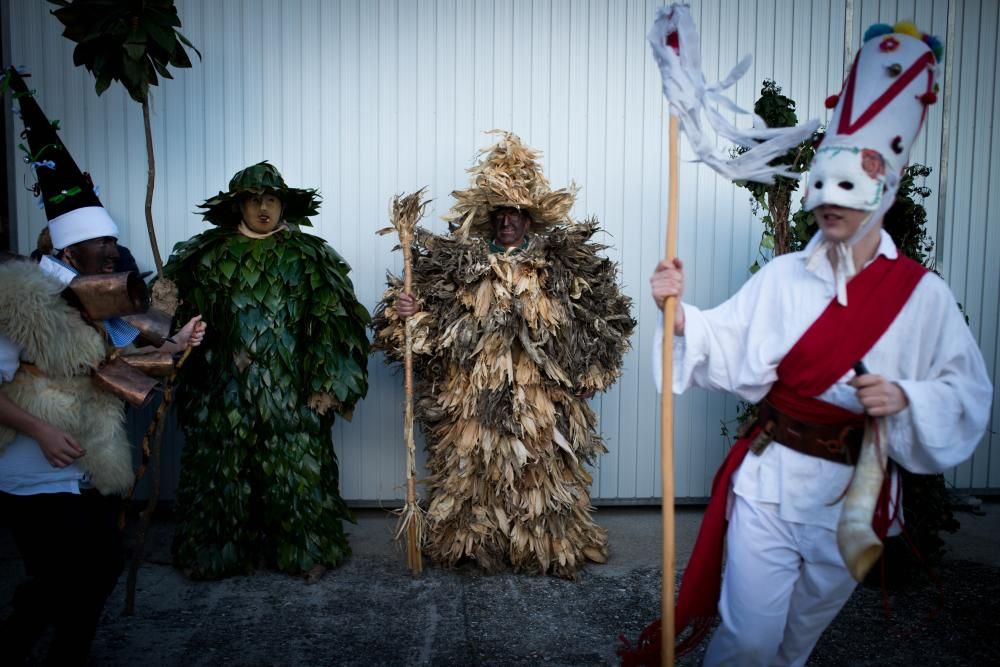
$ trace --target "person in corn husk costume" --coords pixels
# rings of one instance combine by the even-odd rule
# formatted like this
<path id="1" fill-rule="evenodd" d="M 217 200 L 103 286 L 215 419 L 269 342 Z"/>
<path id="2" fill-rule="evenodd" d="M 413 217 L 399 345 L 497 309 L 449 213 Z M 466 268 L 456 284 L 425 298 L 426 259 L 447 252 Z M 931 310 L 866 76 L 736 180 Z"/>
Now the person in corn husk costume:
<path id="1" fill-rule="evenodd" d="M 608 556 L 607 532 L 593 521 L 588 488 L 592 480 L 585 467 L 606 449 L 596 429 L 598 420 L 585 399 L 611 386 L 618 377 L 635 323 L 630 314 L 631 301 L 618 290 L 616 264 L 598 254 L 606 247 L 590 241 L 599 229 L 595 219 L 575 223 L 569 216 L 576 195 L 572 189 L 551 190 L 533 150 L 506 131 L 471 171 L 471 188 L 452 193 L 457 201 L 445 217 L 453 233 L 444 237 L 418 229 L 415 240 L 412 296 L 402 293 L 402 281 L 392 277 L 373 321 L 375 344 L 392 362 L 402 356 L 406 316 L 415 319 L 413 349 L 416 380 L 416 410 L 427 440 L 428 495 L 425 553 L 436 562 L 449 566 L 469 558 L 491 573 L 509 565 L 522 572 L 574 577 L 586 561 L 604 562 Z"/>
<path id="2" fill-rule="evenodd" d="M 177 284 L 182 302 L 177 315 L 201 311 L 214 327 L 202 354 L 192 356 L 185 368 L 178 413 L 186 437 L 178 496 L 178 521 L 174 544 L 175 563 L 195 578 L 215 578 L 248 572 L 263 564 L 314 580 L 350 553 L 341 521 L 354 520 L 339 494 L 338 468 L 330 437 L 335 413 L 349 418 L 355 403 L 367 393 L 368 312 L 357 300 L 348 274 L 350 267 L 322 238 L 299 231 L 319 209 L 316 191 L 288 187 L 273 165 L 263 162 L 236 173 L 227 190 L 201 204 L 205 219 L 217 226 L 177 246 L 166 268 L 166 275 Z"/>

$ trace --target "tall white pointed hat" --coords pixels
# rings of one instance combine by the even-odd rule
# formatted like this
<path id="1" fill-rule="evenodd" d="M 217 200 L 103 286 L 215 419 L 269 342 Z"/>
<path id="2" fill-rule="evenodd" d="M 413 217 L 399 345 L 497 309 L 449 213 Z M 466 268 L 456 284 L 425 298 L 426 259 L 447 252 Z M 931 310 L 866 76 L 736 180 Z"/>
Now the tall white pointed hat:
<path id="1" fill-rule="evenodd" d="M 847 281 L 861 269 L 855 266 L 851 248 L 867 235 L 893 204 L 911 149 L 924 123 L 928 106 L 937 100 L 936 76 L 942 53 L 941 44 L 935 37 L 922 33 L 911 22 L 901 22 L 893 26 L 878 23 L 869 28 L 840 94 L 827 99 L 827 105 L 835 110 L 811 165 L 804 200 L 804 208 L 808 211 L 826 203 L 869 212 L 869 216 L 849 240 L 836 242 L 826 239 L 820 231 L 807 246 L 807 268 L 818 272 L 832 251 L 837 300 L 842 305 L 847 305 Z"/>
<path id="2" fill-rule="evenodd" d="M 901 22 L 893 26 L 877 24 L 869 28 L 840 94 L 827 99 L 827 106 L 835 106 L 832 118 L 811 166 L 805 196 L 805 209 L 811 210 L 822 204 L 831 204 L 873 212 L 878 219 L 891 206 L 911 149 L 923 125 L 929 105 L 937 100 L 936 74 L 941 55 L 941 44 L 935 37 L 921 33 L 911 22 Z"/>

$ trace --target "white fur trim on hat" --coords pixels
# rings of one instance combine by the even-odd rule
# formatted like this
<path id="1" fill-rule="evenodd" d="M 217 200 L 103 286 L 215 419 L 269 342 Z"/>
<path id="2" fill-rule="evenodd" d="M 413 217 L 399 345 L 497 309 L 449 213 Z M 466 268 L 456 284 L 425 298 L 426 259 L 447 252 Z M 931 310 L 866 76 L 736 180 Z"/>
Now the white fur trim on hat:
<path id="1" fill-rule="evenodd" d="M 108 236 L 118 239 L 119 231 L 117 226 L 103 206 L 90 206 L 72 210 L 51 220 L 48 225 L 52 242 L 54 248 L 60 250 L 80 242 Z"/>

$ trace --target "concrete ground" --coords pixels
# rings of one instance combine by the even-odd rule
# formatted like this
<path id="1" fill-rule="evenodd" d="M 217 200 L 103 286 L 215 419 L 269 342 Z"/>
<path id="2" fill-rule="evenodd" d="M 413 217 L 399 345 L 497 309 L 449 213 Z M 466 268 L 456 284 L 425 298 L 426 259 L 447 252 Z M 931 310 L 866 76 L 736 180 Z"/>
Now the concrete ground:
<path id="1" fill-rule="evenodd" d="M 608 529 L 612 554 L 607 564 L 588 566 L 577 581 L 508 574 L 485 576 L 469 565 L 448 571 L 426 564 L 422 577 L 409 576 L 401 549 L 392 540 L 394 517 L 380 510 L 362 510 L 349 533 L 354 555 L 343 565 L 312 585 L 293 577 L 267 571 L 217 582 L 190 582 L 169 564 L 169 544 L 173 527 L 169 520 L 156 521 L 147 540 L 147 560 L 139 574 L 135 616 L 122 617 L 125 588 L 124 574 L 108 605 L 92 651 L 92 664 L 99 665 L 376 665 L 615 665 L 616 636 L 623 631 L 631 637 L 658 614 L 660 569 L 660 514 L 658 509 L 604 508 L 597 512 L 598 521 Z M 1000 503 L 986 503 L 982 514 L 958 513 L 963 528 L 948 538 L 951 559 L 980 563 L 987 577 L 995 577 L 1000 569 Z M 8 599 L 24 571 L 8 536 L 0 532 L 0 602 Z M 699 509 L 681 508 L 677 512 L 677 563 L 686 564 L 701 515 Z M 860 603 L 881 612 L 877 593 Z M 810 664 L 843 664 L 823 662 L 823 641 Z M 678 662 L 693 665 L 701 658 L 698 652 Z M 882 661 L 866 662 L 861 656 L 850 664 L 890 664 Z"/>

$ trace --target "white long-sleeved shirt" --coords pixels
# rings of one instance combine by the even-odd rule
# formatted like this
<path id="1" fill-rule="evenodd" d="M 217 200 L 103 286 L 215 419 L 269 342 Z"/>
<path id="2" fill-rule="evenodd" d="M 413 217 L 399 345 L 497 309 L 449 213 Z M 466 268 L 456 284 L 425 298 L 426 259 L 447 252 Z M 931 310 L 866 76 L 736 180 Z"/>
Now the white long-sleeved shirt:
<path id="1" fill-rule="evenodd" d="M 899 384 L 909 401 L 907 409 L 887 418 L 889 456 L 912 473 L 938 473 L 967 460 L 982 437 L 990 414 L 992 388 L 983 358 L 946 283 L 930 272 L 923 277 L 894 321 L 863 359 L 869 370 Z M 775 258 L 749 280 L 732 298 L 712 309 L 704 311 L 684 302 L 685 335 L 674 339 L 673 392 L 680 393 L 692 386 L 731 392 L 752 403 L 766 396 L 777 377 L 777 365 L 837 295 L 833 271 L 827 262 L 816 273 L 805 269 L 808 250 Z M 784 446 L 770 445 L 759 457 L 749 453 L 734 478 L 733 492 L 752 501 L 774 504 L 784 520 L 835 529 L 841 511 L 840 497 L 851 479 L 852 467 L 802 454 Z M 817 398 L 859 414 L 863 411 L 853 388 L 846 384 L 854 375 L 850 371 Z M 898 258 L 897 248 L 883 230 L 877 254 L 892 260 Z M 654 375 L 659 390 L 662 329 L 662 319 L 654 343 Z"/>

